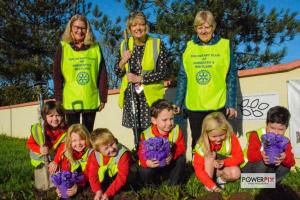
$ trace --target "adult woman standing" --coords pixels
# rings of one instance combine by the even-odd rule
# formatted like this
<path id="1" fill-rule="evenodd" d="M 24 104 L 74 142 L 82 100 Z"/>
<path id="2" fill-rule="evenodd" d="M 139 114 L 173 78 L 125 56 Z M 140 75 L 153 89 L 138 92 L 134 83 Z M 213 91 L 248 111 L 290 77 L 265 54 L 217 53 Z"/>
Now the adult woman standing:
<path id="1" fill-rule="evenodd" d="M 232 49 L 229 40 L 221 38 L 218 36 L 214 35 L 216 24 L 214 17 L 210 11 L 199 11 L 196 15 L 194 22 L 194 29 L 197 35 L 197 36 L 187 43 L 187 46 L 183 55 L 183 65 L 180 70 L 178 76 L 178 82 L 176 96 L 174 103 L 178 108 L 182 106 L 184 99 L 188 114 L 192 135 L 192 147 L 193 149 L 201 133 L 202 123 L 205 116 L 212 112 L 217 111 L 225 113 L 229 118 L 233 118 L 237 116 L 236 106 L 237 70 L 234 62 Z"/>
<path id="2" fill-rule="evenodd" d="M 85 16 L 75 15 L 69 21 L 66 27 L 59 46 L 58 47 L 55 55 L 54 70 L 54 91 L 56 100 L 62 102 L 66 112 L 67 120 L 69 125 L 79 123 L 80 121 L 80 116 L 82 113 L 82 122 L 90 132 L 92 131 L 96 114 L 97 111 L 101 111 L 107 101 L 107 76 L 105 63 L 101 51 L 100 46 L 97 44 L 89 23 Z"/>
<path id="3" fill-rule="evenodd" d="M 128 128 L 134 128 L 136 122 L 138 131 L 136 132 L 140 133 L 145 129 L 150 126 L 150 107 L 155 100 L 163 98 L 164 94 L 164 89 L 163 80 L 168 76 L 167 57 L 167 53 L 162 41 L 158 38 L 154 38 L 148 35 L 149 29 L 145 15 L 141 12 L 134 12 L 128 18 L 126 24 L 125 39 L 121 44 L 115 70 L 117 76 L 122 77 L 122 81 L 119 100 L 119 105 L 123 110 L 123 114 L 122 125 Z M 133 98 L 135 109 L 135 117 L 133 111 L 132 104 L 131 88 L 133 88 Z M 134 84 L 134 87 L 128 87 L 129 83 Z M 127 42 L 127 33 L 131 36 Z M 135 138 L 135 142 L 137 142 L 139 138 Z M 129 64 L 130 66 L 130 72 L 129 69 Z"/>

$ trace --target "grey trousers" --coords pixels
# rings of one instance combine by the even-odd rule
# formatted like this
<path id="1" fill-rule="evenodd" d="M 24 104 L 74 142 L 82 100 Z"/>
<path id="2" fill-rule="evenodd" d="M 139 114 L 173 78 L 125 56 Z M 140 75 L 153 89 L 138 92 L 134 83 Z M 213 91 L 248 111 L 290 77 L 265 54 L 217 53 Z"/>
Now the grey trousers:
<path id="1" fill-rule="evenodd" d="M 244 166 L 241 170 L 242 173 L 275 173 L 276 175 L 276 181 L 277 183 L 281 181 L 284 177 L 290 170 L 291 169 L 282 165 L 277 166 L 271 165 L 264 165 L 266 164 L 262 161 L 258 161 L 260 162 L 248 162 L 245 167 Z"/>

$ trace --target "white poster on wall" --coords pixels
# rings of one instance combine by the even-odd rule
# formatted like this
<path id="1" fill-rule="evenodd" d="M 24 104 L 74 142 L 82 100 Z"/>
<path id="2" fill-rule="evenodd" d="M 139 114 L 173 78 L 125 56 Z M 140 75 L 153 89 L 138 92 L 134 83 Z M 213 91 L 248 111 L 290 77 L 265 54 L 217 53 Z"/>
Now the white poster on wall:
<path id="1" fill-rule="evenodd" d="M 300 80 L 292 80 L 288 81 L 288 101 L 289 109 L 291 114 L 290 127 L 290 137 L 295 157 L 300 158 Z"/>
<path id="2" fill-rule="evenodd" d="M 243 94 L 242 98 L 237 98 L 239 99 L 238 106 L 238 113 L 239 119 L 244 120 L 266 120 L 266 116 L 267 112 L 271 107 L 279 105 L 279 94 L 275 93 L 266 93 L 262 94 L 244 95 Z"/>

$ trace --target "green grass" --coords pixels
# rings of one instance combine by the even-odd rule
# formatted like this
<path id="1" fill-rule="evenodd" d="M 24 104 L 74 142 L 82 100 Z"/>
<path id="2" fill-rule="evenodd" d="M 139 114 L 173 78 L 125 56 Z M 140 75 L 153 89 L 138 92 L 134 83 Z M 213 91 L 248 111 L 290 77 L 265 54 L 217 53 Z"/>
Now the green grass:
<path id="1" fill-rule="evenodd" d="M 36 193 L 34 189 L 33 170 L 30 161 L 25 139 L 18 139 L 0 135 L 0 199 L 36 199 Z M 185 184 L 177 186 L 170 186 L 164 183 L 156 187 L 144 187 L 137 179 L 136 173 L 130 178 L 129 178 L 127 186 L 120 194 L 116 195 L 115 199 L 120 199 L 124 200 L 128 199 L 137 200 L 147 199 L 174 200 L 206 199 L 207 195 L 211 195 L 212 193 L 206 191 L 204 187 L 193 174 L 192 168 L 190 163 L 188 163 L 185 171 L 182 177 Z M 246 192 L 250 194 L 254 197 L 261 193 L 261 189 L 244 189 L 240 188 L 240 181 L 225 184 L 225 188 L 221 194 L 224 199 L 229 199 L 234 194 Z M 290 187 L 290 191 L 298 192 L 300 188 L 300 168 L 296 168 L 281 182 L 284 188 L 283 191 Z M 55 193 L 51 190 L 44 199 L 56 199 Z"/>
<path id="2" fill-rule="evenodd" d="M 31 166 L 28 151 L 26 148 L 26 139 L 19 139 L 8 137 L 0 134 L 0 162 L 1 160 L 0 169 L 0 193 L 2 199 L 34 199 L 33 191 L 33 187 L 34 183 L 33 178 L 33 169 Z"/>

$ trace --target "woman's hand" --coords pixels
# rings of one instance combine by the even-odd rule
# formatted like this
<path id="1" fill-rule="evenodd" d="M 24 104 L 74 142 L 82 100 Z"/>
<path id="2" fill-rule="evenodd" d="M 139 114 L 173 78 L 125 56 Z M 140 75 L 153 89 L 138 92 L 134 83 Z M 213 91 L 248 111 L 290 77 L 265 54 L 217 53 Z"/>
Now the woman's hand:
<path id="1" fill-rule="evenodd" d="M 58 166 L 53 160 L 52 162 L 50 162 L 48 166 L 50 175 L 55 173 L 57 169 L 57 165 Z"/>
<path id="2" fill-rule="evenodd" d="M 78 189 L 77 184 L 74 184 L 72 187 L 67 190 L 67 195 L 70 197 L 74 196 L 77 192 Z"/>
<path id="3" fill-rule="evenodd" d="M 127 73 L 127 78 L 129 83 L 141 83 L 142 80 L 142 76 L 139 76 L 135 74 L 131 73 Z"/>
<path id="4" fill-rule="evenodd" d="M 226 114 L 230 120 L 231 119 L 238 117 L 237 116 L 237 110 L 234 108 L 226 108 Z"/>
<path id="5" fill-rule="evenodd" d="M 179 114 L 180 112 L 180 107 L 175 105 L 175 104 L 172 105 L 174 112 L 174 114 Z"/>
<path id="6" fill-rule="evenodd" d="M 159 167 L 159 161 L 155 160 L 147 160 L 146 163 L 147 167 L 151 168 L 155 168 Z"/>
<path id="7" fill-rule="evenodd" d="M 49 148 L 46 146 L 42 146 L 41 145 L 40 150 L 41 155 L 48 155 L 49 151 Z"/>
<path id="8" fill-rule="evenodd" d="M 101 102 L 100 103 L 99 108 L 99 112 L 103 110 L 105 106 L 105 103 Z"/>
<path id="9" fill-rule="evenodd" d="M 119 68 L 123 70 L 125 65 L 131 57 L 131 54 L 129 50 L 128 50 L 124 52 L 122 58 L 119 63 Z"/>

